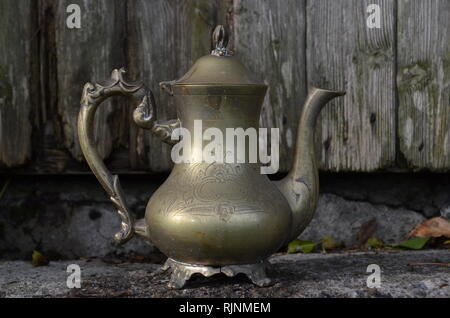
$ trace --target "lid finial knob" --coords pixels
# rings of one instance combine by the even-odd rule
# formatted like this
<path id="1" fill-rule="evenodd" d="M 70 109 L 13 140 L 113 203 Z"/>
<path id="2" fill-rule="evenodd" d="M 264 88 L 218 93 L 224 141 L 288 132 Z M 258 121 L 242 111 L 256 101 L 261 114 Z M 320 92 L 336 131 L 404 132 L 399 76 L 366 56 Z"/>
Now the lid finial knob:
<path id="1" fill-rule="evenodd" d="M 226 47 L 228 44 L 228 33 L 223 25 L 218 25 L 214 30 L 213 34 L 212 35 L 212 42 L 214 49 L 211 53 L 211 55 L 220 56 L 232 56 L 233 52 L 227 49 Z"/>

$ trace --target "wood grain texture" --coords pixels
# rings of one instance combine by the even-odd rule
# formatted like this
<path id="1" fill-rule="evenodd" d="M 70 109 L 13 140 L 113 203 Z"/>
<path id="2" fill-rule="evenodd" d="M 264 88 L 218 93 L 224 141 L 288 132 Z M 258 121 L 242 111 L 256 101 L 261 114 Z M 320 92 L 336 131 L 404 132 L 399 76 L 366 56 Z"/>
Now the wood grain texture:
<path id="1" fill-rule="evenodd" d="M 394 27 L 394 1 L 386 0 L 309 0 L 307 6 L 307 79 L 309 88 L 314 87 L 343 90 L 348 94 L 329 103 L 320 116 L 317 129 L 317 144 L 321 170 L 332 171 L 372 171 L 392 166 L 395 159 L 396 126 L 395 122 L 394 65 L 395 40 Z M 368 4 L 378 4 L 381 8 L 381 29 L 366 27 L 366 20 L 369 15 L 366 11 Z"/>
<path id="2" fill-rule="evenodd" d="M 306 83 L 305 79 L 306 71 L 305 43 L 306 39 L 305 1 L 291 0 L 287 1 L 255 0 L 235 0 L 233 4 L 232 21 L 234 50 L 236 55 L 249 69 L 254 75 L 257 80 L 265 82 L 269 87 L 263 107 L 260 122 L 261 127 L 280 128 L 280 172 L 288 170 L 292 164 L 298 120 L 303 102 L 306 96 Z"/>
<path id="3" fill-rule="evenodd" d="M 316 87 L 347 90 L 347 95 L 330 102 L 321 115 L 317 127 L 316 152 L 319 156 L 320 168 L 325 171 L 371 171 L 388 169 L 450 171 L 450 3 L 446 0 L 215 0 L 94 0 L 0 0 L 0 171 L 19 171 L 25 173 L 84 173 L 88 171 L 79 148 L 76 123 L 82 87 L 86 81 L 96 82 L 107 78 L 113 68 L 127 66 L 129 78 L 143 81 L 156 94 L 158 119 L 174 119 L 176 114 L 172 98 L 159 90 L 158 82 L 176 79 L 183 75 L 198 58 L 210 52 L 210 32 L 217 23 L 228 23 L 231 30 L 231 48 L 256 77 L 270 86 L 260 121 L 262 127 L 279 127 L 281 132 L 280 171 L 287 171 L 292 163 L 299 114 L 309 88 Z M 170 148 L 132 122 L 131 113 L 136 102 L 118 97 L 101 106 L 96 117 L 96 138 L 100 154 L 114 172 L 129 173 L 166 172 L 171 169 Z M 68 29 L 66 25 L 66 7 L 71 3 L 79 4 L 82 12 L 82 29 Z M 381 29 L 369 29 L 366 24 L 368 4 L 379 4 L 381 8 Z M 398 91 L 398 106 L 396 100 L 396 87 Z"/>
<path id="4" fill-rule="evenodd" d="M 450 171 L 450 2 L 446 0 L 412 0 L 398 2 L 398 84 L 399 106 L 399 150 L 403 156 L 407 167 L 414 170 L 423 169 L 438 171 Z"/>
<path id="5" fill-rule="evenodd" d="M 148 1 L 142 0 L 128 1 L 128 60 L 132 76 L 144 82 L 154 92 L 157 103 L 157 117 L 161 120 L 176 119 L 176 110 L 172 98 L 158 88 L 159 82 L 177 79 L 186 73 L 195 61 L 200 57 L 210 53 L 210 34 L 216 23 L 216 2 L 203 0 L 199 1 L 165 0 Z M 171 148 L 149 132 L 130 125 L 130 156 L 133 168 L 147 167 L 153 172 L 168 171 L 172 165 L 170 154 Z"/>
<path id="6" fill-rule="evenodd" d="M 36 12 L 33 0 L 2 0 L 0 4 L 0 166 L 11 167 L 24 164 L 31 157 L 31 141 L 32 125 L 31 116 L 32 110 L 38 100 L 37 90 L 38 84 L 36 73 L 38 62 L 38 58 L 36 42 L 37 38 L 36 33 L 37 25 L 35 16 Z"/>
<path id="7" fill-rule="evenodd" d="M 77 121 L 83 85 L 87 82 L 100 82 L 110 77 L 111 69 L 123 67 L 126 61 L 124 49 L 126 26 L 126 19 L 125 2 L 120 0 L 63 0 L 53 2 L 56 21 L 55 25 L 57 72 L 57 108 L 63 132 L 65 146 L 78 161 L 83 159 L 77 136 Z M 97 112 L 95 120 L 95 137 L 99 153 L 102 158 L 107 157 L 120 140 L 121 126 L 127 112 L 125 100 L 117 98 L 104 103 Z M 81 29 L 69 29 L 65 23 L 69 15 L 66 11 L 68 4 L 79 4 L 81 11 Z"/>

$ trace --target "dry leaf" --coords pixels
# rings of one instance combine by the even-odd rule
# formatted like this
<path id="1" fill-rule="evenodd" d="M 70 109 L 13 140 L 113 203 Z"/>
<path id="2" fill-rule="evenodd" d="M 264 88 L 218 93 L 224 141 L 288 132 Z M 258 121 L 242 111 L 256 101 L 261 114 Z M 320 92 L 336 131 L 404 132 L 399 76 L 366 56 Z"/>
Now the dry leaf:
<path id="1" fill-rule="evenodd" d="M 439 237 L 444 236 L 450 239 L 450 222 L 441 217 L 435 217 L 421 223 L 414 229 L 410 233 L 411 236 L 427 238 L 425 237 Z"/>

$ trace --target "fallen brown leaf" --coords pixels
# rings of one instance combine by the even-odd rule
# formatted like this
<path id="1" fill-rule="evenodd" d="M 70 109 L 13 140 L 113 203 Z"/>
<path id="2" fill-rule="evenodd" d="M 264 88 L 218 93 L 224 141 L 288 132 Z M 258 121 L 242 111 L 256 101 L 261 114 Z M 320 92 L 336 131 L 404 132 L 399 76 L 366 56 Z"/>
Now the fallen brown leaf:
<path id="1" fill-rule="evenodd" d="M 410 232 L 410 236 L 420 237 L 425 238 L 446 236 L 444 237 L 450 238 L 450 222 L 441 217 L 435 217 L 421 223 L 414 229 Z"/>

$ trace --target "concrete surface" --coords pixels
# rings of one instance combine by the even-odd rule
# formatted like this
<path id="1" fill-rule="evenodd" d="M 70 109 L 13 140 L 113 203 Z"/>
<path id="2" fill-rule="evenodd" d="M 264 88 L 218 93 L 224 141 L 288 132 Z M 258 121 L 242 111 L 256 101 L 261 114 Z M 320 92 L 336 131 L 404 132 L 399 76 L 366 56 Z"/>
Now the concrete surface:
<path id="1" fill-rule="evenodd" d="M 301 239 L 319 241 L 328 235 L 332 236 L 334 240 L 342 243 L 346 246 L 352 246 L 355 242 L 362 225 L 368 222 L 372 219 L 376 219 L 376 228 L 375 235 L 386 244 L 395 244 L 405 239 L 410 231 L 415 228 L 418 224 L 426 220 L 424 216 L 416 212 L 407 209 L 403 207 L 391 207 L 381 204 L 374 204 L 364 201 L 357 201 L 347 200 L 342 197 L 332 194 L 325 193 L 320 196 L 316 212 L 312 221 L 300 236 Z"/>
<path id="2" fill-rule="evenodd" d="M 131 253 L 147 255 L 153 251 L 153 247 L 142 240 L 136 239 L 122 246 L 115 245 L 112 238 L 119 228 L 120 219 L 102 188 L 93 176 L 43 176 L 38 177 L 14 176 L 0 199 L 0 259 L 28 259 L 34 249 L 53 259 L 77 259 L 81 257 L 102 257 L 109 254 L 124 255 Z M 304 239 L 318 241 L 329 235 L 351 247 L 356 241 L 361 225 L 372 219 L 377 221 L 376 235 L 386 243 L 395 243 L 403 239 L 408 231 L 427 218 L 440 215 L 450 217 L 450 175 L 362 174 L 321 174 L 321 194 L 316 215 L 311 223 L 300 238 Z M 143 217 L 148 199 L 164 180 L 166 176 L 122 176 L 121 180 L 129 206 L 135 218 Z"/>
<path id="3" fill-rule="evenodd" d="M 228 278 L 219 274 L 210 278 L 193 277 L 184 290 L 171 290 L 166 287 L 170 273 L 159 271 L 160 265 L 147 263 L 131 263 L 117 260 L 113 261 L 96 259 L 50 262 L 49 266 L 33 267 L 29 262 L 19 261 L 8 261 L 0 262 L 0 297 L 7 297 L 446 297 L 450 297 L 450 249 L 411 251 L 349 252 L 322 254 L 306 254 L 276 255 L 270 258 L 272 267 L 269 273 L 275 284 L 265 288 L 254 287 L 244 276 Z M 81 269 L 81 289 L 68 289 L 65 283 L 70 273 L 66 273 L 68 264 L 78 264 Z M 366 268 L 371 264 L 377 264 L 381 267 L 380 288 L 367 288 L 367 280 L 370 274 Z M 411 264 L 415 263 L 438 263 L 434 264 Z"/>

